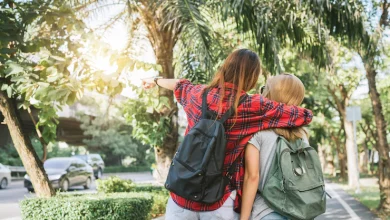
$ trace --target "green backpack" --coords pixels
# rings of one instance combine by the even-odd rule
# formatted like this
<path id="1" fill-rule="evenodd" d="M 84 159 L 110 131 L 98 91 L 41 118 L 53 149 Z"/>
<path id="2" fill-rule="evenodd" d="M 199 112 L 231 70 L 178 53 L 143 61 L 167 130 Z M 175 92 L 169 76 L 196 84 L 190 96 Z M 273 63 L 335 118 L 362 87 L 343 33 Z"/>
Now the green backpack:
<path id="1" fill-rule="evenodd" d="M 313 219 L 317 216 L 325 212 L 326 208 L 326 194 L 323 175 L 321 166 L 317 152 L 305 142 L 300 139 L 291 143 L 279 135 L 276 145 L 276 152 L 264 185 L 262 195 L 269 207 L 290 219 Z"/>

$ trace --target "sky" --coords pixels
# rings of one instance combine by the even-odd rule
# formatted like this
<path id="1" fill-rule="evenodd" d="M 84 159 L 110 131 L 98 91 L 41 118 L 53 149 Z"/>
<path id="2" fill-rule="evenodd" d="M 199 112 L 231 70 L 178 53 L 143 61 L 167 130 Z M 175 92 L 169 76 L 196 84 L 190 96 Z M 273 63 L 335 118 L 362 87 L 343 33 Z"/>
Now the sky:
<path id="1" fill-rule="evenodd" d="M 127 29 L 125 21 L 119 21 L 114 24 L 109 30 L 105 31 L 102 36 L 102 40 L 110 45 L 113 50 L 121 51 L 126 47 L 127 43 Z M 110 6 L 108 10 L 105 10 L 101 13 L 97 13 L 97 15 L 91 15 L 86 21 L 87 25 L 91 28 L 95 29 L 105 23 L 111 18 L 119 13 L 125 5 L 121 4 L 119 5 Z M 138 56 L 136 58 L 137 60 L 149 63 L 155 63 L 155 59 L 154 54 L 149 42 L 142 40 L 136 43 L 140 45 L 139 50 L 140 51 L 136 51 Z M 127 74 L 134 85 L 141 85 L 141 79 L 155 76 L 159 73 L 153 70 L 147 71 L 141 69 L 137 69 Z M 117 68 L 110 64 L 108 57 L 98 56 L 97 55 L 95 64 L 97 68 L 108 71 L 106 73 L 114 72 Z M 129 88 L 125 88 L 122 93 L 123 96 L 130 97 L 134 97 L 136 94 Z"/>

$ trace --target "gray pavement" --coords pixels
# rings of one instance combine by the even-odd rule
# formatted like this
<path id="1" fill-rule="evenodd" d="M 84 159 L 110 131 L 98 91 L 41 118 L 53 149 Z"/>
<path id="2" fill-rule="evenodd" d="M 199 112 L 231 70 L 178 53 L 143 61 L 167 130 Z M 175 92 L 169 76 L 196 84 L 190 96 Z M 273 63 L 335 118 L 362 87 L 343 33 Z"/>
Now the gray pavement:
<path id="1" fill-rule="evenodd" d="M 336 184 L 332 183 L 326 183 L 326 190 L 332 198 L 327 198 L 327 208 L 326 213 L 316 218 L 316 220 L 338 219 L 369 220 L 376 219 L 380 219 L 370 211 L 370 210 L 348 194 L 343 190 Z"/>

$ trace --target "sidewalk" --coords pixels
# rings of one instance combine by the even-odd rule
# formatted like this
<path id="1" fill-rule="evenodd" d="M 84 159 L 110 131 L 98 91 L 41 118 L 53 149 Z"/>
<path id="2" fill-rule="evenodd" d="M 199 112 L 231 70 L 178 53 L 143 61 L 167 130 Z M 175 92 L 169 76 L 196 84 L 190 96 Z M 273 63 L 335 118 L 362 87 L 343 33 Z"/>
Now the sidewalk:
<path id="1" fill-rule="evenodd" d="M 327 198 L 327 208 L 326 213 L 316 218 L 316 220 L 337 219 L 369 220 L 376 219 L 380 219 L 375 215 L 365 206 L 348 194 L 342 189 L 340 188 L 338 184 L 332 183 L 326 183 L 326 191 L 330 194 L 332 198 Z"/>

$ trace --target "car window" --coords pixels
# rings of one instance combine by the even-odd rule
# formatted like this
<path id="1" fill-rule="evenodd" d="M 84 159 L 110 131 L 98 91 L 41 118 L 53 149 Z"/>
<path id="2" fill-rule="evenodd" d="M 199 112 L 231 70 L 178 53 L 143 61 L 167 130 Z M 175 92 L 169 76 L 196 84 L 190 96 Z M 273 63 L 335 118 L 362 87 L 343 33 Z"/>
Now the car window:
<path id="1" fill-rule="evenodd" d="M 70 161 L 71 160 L 61 159 L 50 159 L 46 161 L 45 160 L 44 167 L 46 169 L 65 169 L 69 167 Z"/>
<path id="2" fill-rule="evenodd" d="M 75 167 L 80 168 L 85 167 L 86 166 L 86 162 L 80 159 L 75 159 L 74 162 Z"/>
<path id="3" fill-rule="evenodd" d="M 71 167 L 73 167 L 77 168 L 78 167 L 78 163 L 76 161 L 72 161 L 71 165 L 69 166 Z"/>
<path id="4" fill-rule="evenodd" d="M 102 160 L 100 156 L 101 155 L 91 155 L 91 156 L 93 160 L 98 161 Z"/>
<path id="5" fill-rule="evenodd" d="M 87 161 L 87 155 L 74 155 L 73 157 L 81 159 L 85 161 Z"/>
<path id="6" fill-rule="evenodd" d="M 80 162 L 79 164 L 78 162 L 78 167 L 82 168 L 87 166 L 86 165 L 84 162 Z"/>

